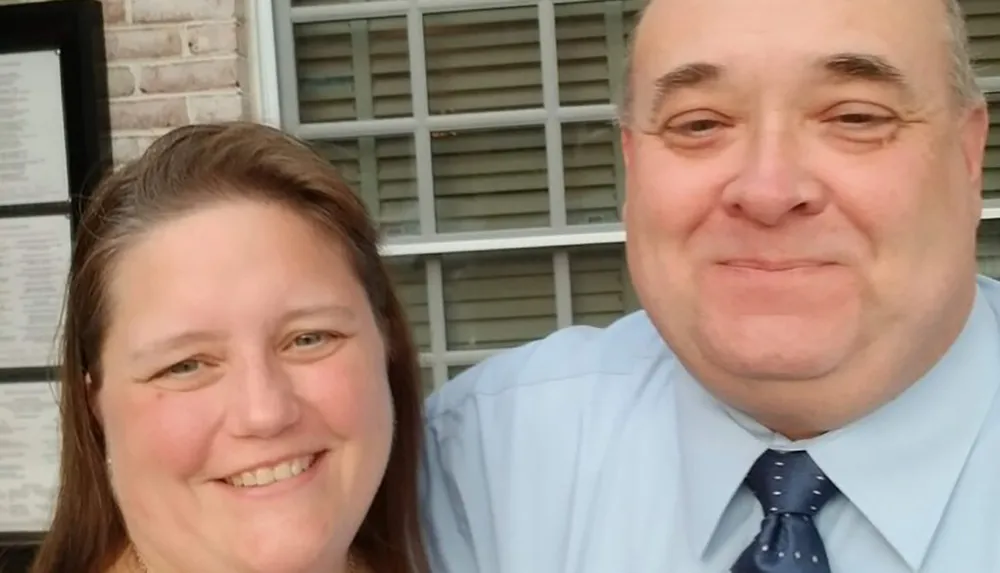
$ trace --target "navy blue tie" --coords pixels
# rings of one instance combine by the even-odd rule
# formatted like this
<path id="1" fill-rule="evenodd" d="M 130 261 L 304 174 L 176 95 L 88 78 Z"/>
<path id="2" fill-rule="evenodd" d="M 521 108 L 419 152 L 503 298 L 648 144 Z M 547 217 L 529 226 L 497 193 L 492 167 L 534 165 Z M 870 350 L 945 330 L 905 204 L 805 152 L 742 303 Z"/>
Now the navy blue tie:
<path id="1" fill-rule="evenodd" d="M 746 479 L 746 483 L 762 505 L 765 515 L 758 535 L 737 560 L 730 573 L 831 573 L 824 546 L 813 520 L 814 516 L 839 490 L 823 473 L 805 451 L 783 452 L 768 450 L 755 462 Z"/>

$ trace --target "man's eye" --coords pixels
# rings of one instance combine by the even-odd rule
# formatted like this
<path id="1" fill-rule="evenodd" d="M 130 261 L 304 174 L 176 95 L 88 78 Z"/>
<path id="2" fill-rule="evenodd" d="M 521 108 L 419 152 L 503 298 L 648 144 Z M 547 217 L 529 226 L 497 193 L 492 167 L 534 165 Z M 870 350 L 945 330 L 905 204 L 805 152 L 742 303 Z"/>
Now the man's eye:
<path id="1" fill-rule="evenodd" d="M 668 125 L 667 130 L 673 133 L 682 135 L 701 136 L 712 133 L 713 131 L 723 127 L 723 123 L 715 119 L 705 118 L 681 122 Z"/>
<path id="2" fill-rule="evenodd" d="M 691 132 L 704 132 L 721 126 L 721 122 L 715 120 L 703 119 L 701 120 L 697 120 L 690 122 L 683 127 Z"/>
<path id="3" fill-rule="evenodd" d="M 893 118 L 873 114 L 861 113 L 849 113 L 836 116 L 835 120 L 843 124 L 850 126 L 873 126 L 882 125 L 891 121 Z"/>

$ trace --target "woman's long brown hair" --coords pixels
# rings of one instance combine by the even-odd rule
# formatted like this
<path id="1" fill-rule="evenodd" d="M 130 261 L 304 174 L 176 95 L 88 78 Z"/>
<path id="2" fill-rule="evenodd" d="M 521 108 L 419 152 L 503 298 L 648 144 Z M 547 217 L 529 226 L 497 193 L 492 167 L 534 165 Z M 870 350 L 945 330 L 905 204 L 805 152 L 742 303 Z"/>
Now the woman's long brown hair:
<path id="1" fill-rule="evenodd" d="M 177 129 L 157 140 L 141 158 L 109 175 L 99 184 L 80 219 L 72 259 L 61 351 L 61 455 L 60 480 L 53 521 L 34 562 L 32 573 L 101 573 L 117 560 L 128 545 L 127 532 L 109 482 L 103 431 L 91 405 L 102 379 L 99 359 L 108 324 L 107 286 L 116 261 L 137 238 L 160 223 L 197 210 L 205 205 L 230 200 L 255 200 L 289 207 L 349 250 L 354 270 L 364 287 L 386 341 L 388 377 L 395 414 L 395 434 L 386 473 L 352 546 L 354 551 L 378 573 L 427 573 L 428 566 L 420 535 L 417 505 L 417 475 L 422 432 L 422 398 L 417 354 L 404 313 L 378 252 L 378 234 L 363 204 L 326 161 L 298 140 L 266 126 L 241 122 L 190 126 Z"/>

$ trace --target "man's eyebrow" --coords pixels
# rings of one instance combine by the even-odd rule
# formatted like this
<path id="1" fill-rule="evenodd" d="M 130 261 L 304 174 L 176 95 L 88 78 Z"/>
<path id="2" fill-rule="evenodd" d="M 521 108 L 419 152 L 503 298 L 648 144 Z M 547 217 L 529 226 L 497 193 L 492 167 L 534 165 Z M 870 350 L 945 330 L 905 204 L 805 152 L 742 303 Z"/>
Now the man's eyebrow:
<path id="1" fill-rule="evenodd" d="M 822 70 L 829 76 L 836 80 L 845 81 L 866 81 L 885 84 L 897 88 L 908 96 L 912 96 L 913 90 L 904 73 L 884 58 L 873 54 L 853 53 L 840 53 L 818 59 L 816 67 Z"/>
<path id="2" fill-rule="evenodd" d="M 667 72 L 658 77 L 654 82 L 655 92 L 652 100 L 651 111 L 654 118 L 664 101 L 673 94 L 681 90 L 717 81 L 723 75 L 723 68 L 719 65 L 702 62 L 695 62 L 682 65 Z"/>
<path id="3" fill-rule="evenodd" d="M 844 52 L 823 57 L 817 60 L 815 67 L 833 79 L 840 81 L 869 81 L 894 86 L 911 99 L 913 95 L 913 88 L 902 71 L 883 57 L 872 54 Z M 694 62 L 679 66 L 659 76 L 654 82 L 654 94 L 650 108 L 652 116 L 656 115 L 664 102 L 675 93 L 681 90 L 718 81 L 723 76 L 725 69 L 720 65 L 704 62 Z"/>

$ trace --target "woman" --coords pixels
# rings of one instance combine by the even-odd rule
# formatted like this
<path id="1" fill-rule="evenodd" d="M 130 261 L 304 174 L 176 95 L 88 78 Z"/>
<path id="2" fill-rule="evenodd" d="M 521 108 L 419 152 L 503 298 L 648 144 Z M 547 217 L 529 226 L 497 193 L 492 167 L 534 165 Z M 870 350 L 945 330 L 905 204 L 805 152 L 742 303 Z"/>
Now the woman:
<path id="1" fill-rule="evenodd" d="M 34 573 L 178 572 L 423 573 L 428 570 L 418 531 L 416 481 L 421 424 L 418 364 L 404 315 L 377 251 L 377 235 L 361 203 L 326 162 L 303 145 L 273 129 L 251 123 L 183 127 L 159 139 L 140 159 L 109 176 L 96 190 L 82 219 L 73 256 L 63 347 L 61 483 L 53 523 L 33 568 Z"/>

